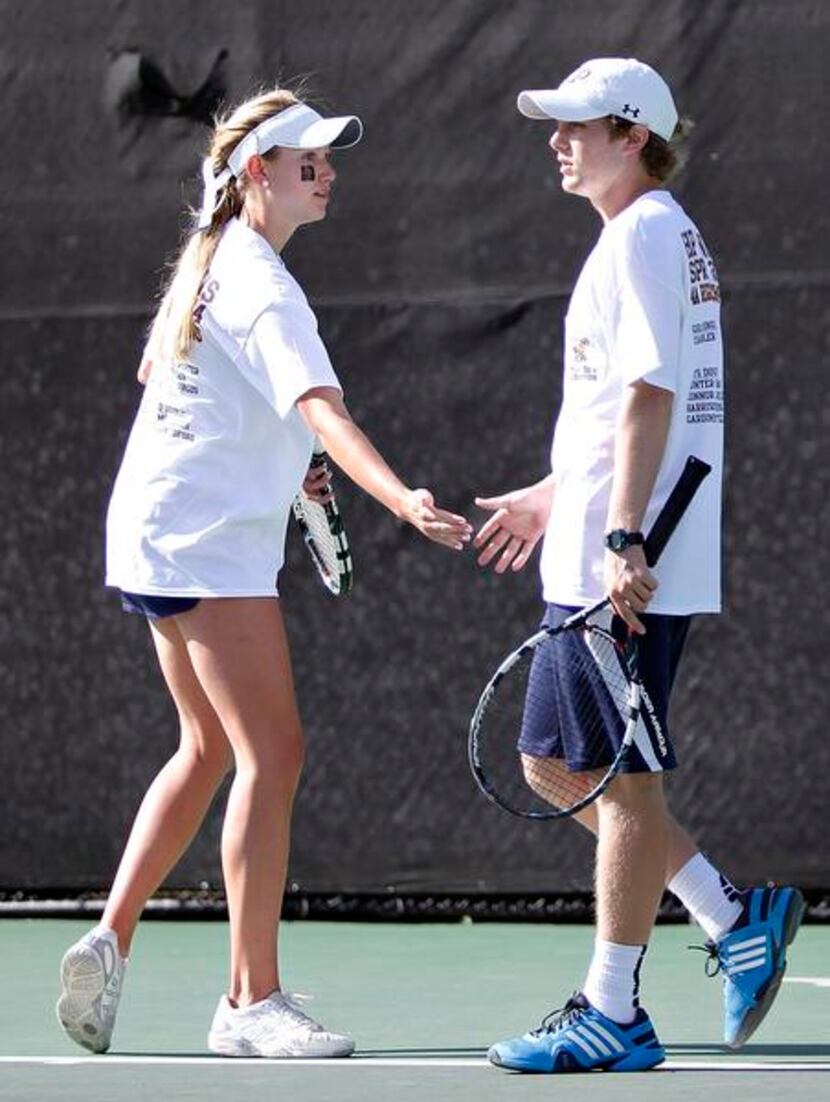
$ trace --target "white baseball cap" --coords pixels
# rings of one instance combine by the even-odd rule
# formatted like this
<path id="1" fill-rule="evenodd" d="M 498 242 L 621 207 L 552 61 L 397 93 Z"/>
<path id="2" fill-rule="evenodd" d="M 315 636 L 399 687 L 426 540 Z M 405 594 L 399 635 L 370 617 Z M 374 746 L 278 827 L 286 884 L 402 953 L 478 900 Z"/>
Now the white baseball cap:
<path id="1" fill-rule="evenodd" d="M 645 126 L 667 142 L 671 139 L 678 121 L 678 115 L 669 87 L 660 75 L 648 65 L 635 59 L 613 58 L 599 58 L 585 62 L 565 79 L 557 89 L 525 90 L 519 94 L 517 104 L 519 111 L 528 118 L 551 118 L 571 122 L 586 121 L 613 115 Z"/>

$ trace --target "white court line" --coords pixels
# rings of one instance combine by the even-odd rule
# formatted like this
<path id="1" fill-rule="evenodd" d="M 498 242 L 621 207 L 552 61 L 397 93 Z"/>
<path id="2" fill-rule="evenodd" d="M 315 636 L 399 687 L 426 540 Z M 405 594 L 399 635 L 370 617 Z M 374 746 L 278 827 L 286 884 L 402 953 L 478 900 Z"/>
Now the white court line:
<path id="1" fill-rule="evenodd" d="M 795 976 L 784 978 L 784 983 L 794 983 L 811 985 L 824 988 L 830 988 L 830 977 L 804 977 Z"/>
<path id="2" fill-rule="evenodd" d="M 7 1056 L 0 1056 L 0 1064 L 60 1066 L 94 1066 L 102 1069 L 123 1065 L 205 1066 L 213 1069 L 255 1065 L 264 1068 L 320 1067 L 340 1071 L 350 1068 L 368 1069 L 373 1068 L 469 1068 L 488 1069 L 492 1066 L 484 1058 L 412 1057 L 385 1057 L 355 1056 L 345 1059 L 298 1059 L 266 1060 L 258 1058 L 228 1058 L 204 1056 L 144 1056 L 138 1055 L 74 1056 Z M 801 1062 L 759 1062 L 724 1060 L 720 1061 L 668 1061 L 655 1070 L 662 1071 L 790 1071 L 794 1072 L 813 1071 L 830 1073 L 830 1061 Z"/>

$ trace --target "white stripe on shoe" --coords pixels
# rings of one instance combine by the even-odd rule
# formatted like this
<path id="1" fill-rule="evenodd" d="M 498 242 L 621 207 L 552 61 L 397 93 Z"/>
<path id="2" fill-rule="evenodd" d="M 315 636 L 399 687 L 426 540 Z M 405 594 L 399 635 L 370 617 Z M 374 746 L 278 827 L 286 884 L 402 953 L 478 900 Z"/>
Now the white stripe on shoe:
<path id="1" fill-rule="evenodd" d="M 592 1030 L 593 1030 L 606 1040 L 612 1051 L 620 1053 L 624 1053 L 626 1049 L 613 1034 L 598 1022 L 592 1021 L 590 1024 Z"/>
<path id="2" fill-rule="evenodd" d="M 581 1048 L 590 1059 L 594 1060 L 598 1059 L 600 1054 L 578 1033 L 576 1029 L 569 1030 L 569 1039 Z"/>
<path id="3" fill-rule="evenodd" d="M 766 944 L 766 935 L 760 935 L 741 942 L 737 942 L 729 946 L 730 953 L 739 952 L 755 948 Z"/>
<path id="4" fill-rule="evenodd" d="M 594 1046 L 598 1051 L 598 1055 L 607 1056 L 611 1056 L 611 1050 L 595 1032 L 584 1023 L 574 1027 L 574 1033 L 580 1037 L 587 1043 Z"/>

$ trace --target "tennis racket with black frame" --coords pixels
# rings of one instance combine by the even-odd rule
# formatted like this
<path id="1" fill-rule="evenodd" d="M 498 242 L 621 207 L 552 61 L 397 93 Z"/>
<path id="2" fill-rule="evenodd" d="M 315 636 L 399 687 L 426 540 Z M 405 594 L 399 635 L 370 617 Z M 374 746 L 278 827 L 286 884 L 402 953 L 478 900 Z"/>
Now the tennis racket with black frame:
<path id="1" fill-rule="evenodd" d="M 309 553 L 326 588 L 335 596 L 342 596 L 350 592 L 353 586 L 354 572 L 352 557 L 343 521 L 333 491 L 325 503 L 316 502 L 302 490 L 294 499 L 292 509 Z M 324 467 L 328 469 L 327 456 L 324 451 L 314 451 L 309 468 Z"/>
<path id="2" fill-rule="evenodd" d="M 496 670 L 481 695 L 470 724 L 468 740 L 469 765 L 478 787 L 491 801 L 512 814 L 528 819 L 552 819 L 570 816 L 591 804 L 608 786 L 635 745 L 649 768 L 659 772 L 668 747 L 638 674 L 636 636 L 621 639 L 611 631 L 613 610 L 607 597 L 553 627 L 543 627 L 508 656 Z M 643 544 L 648 566 L 655 565 L 711 466 L 691 455 Z M 563 757 L 542 757 L 521 751 L 522 732 L 558 725 L 559 716 L 550 709 L 568 709 L 567 723 L 579 729 L 585 765 L 580 772 L 568 768 Z M 608 743 L 609 722 L 624 730 L 616 753 Z M 558 699 L 550 679 L 568 687 Z"/>

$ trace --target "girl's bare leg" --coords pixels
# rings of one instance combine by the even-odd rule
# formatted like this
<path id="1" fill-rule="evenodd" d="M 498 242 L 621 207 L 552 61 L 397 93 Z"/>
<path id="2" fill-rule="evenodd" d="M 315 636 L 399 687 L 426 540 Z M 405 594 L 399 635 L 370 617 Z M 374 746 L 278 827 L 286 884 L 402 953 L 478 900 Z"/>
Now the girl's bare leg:
<path id="1" fill-rule="evenodd" d="M 296 703 L 287 641 L 279 601 L 275 598 L 217 598 L 203 601 L 178 622 L 194 671 L 233 749 L 236 771 L 229 797 L 222 837 L 222 857 L 230 920 L 231 950 L 230 999 L 242 1006 L 262 999 L 280 986 L 277 952 L 277 931 L 287 870 L 291 811 L 302 765 L 303 739 Z"/>
<path id="2" fill-rule="evenodd" d="M 179 715 L 181 733 L 179 748 L 153 781 L 140 807 L 118 869 L 101 924 L 116 931 L 121 955 L 127 956 L 139 916 L 148 899 L 163 881 L 187 848 L 202 822 L 219 785 L 232 763 L 231 749 L 220 722 L 198 681 L 176 622 L 180 618 L 170 618 L 150 623 L 161 668 Z"/>

